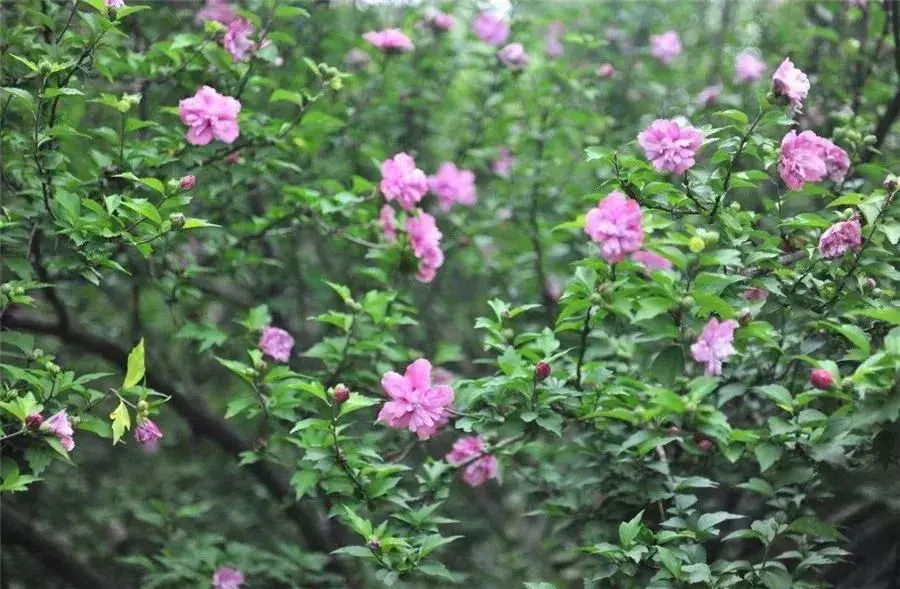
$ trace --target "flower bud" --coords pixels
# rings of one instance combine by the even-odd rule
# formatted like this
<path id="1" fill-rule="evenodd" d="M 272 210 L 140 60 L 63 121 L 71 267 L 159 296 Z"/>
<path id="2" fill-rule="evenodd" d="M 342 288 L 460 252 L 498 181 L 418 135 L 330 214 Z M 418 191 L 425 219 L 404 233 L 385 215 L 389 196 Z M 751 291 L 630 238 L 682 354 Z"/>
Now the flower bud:
<path id="1" fill-rule="evenodd" d="M 546 379 L 551 373 L 552 368 L 548 363 L 544 362 L 539 362 L 535 367 L 534 373 L 534 377 L 535 381 L 540 382 Z"/>
<path id="2" fill-rule="evenodd" d="M 700 253 L 705 249 L 706 245 L 704 239 L 698 236 L 690 237 L 689 246 L 690 252 L 696 253 Z"/>
<path id="3" fill-rule="evenodd" d="M 195 187 L 196 183 L 196 179 L 194 175 L 186 175 L 181 178 L 179 182 L 179 186 L 181 190 L 187 191 L 191 190 Z"/>
<path id="4" fill-rule="evenodd" d="M 350 395 L 350 391 L 348 387 L 341 382 L 334 387 L 333 392 L 333 396 L 335 403 L 339 405 L 347 401 Z"/>
<path id="5" fill-rule="evenodd" d="M 38 430 L 43 423 L 44 419 L 40 413 L 33 413 L 26 416 L 25 423 L 26 427 L 30 430 Z"/>
<path id="6" fill-rule="evenodd" d="M 677 425 L 673 425 L 668 428 L 667 432 L 671 435 L 680 435 L 683 433 L 681 429 Z"/>
<path id="7" fill-rule="evenodd" d="M 702 439 L 698 444 L 698 448 L 702 451 L 708 454 L 714 452 L 715 448 L 714 444 L 711 440 L 707 439 Z"/>
<path id="8" fill-rule="evenodd" d="M 900 178 L 896 175 L 892 174 L 888 174 L 885 179 L 883 184 L 884 188 L 888 193 L 892 194 L 896 192 L 900 186 Z"/>
<path id="9" fill-rule="evenodd" d="M 752 318 L 752 312 L 748 309 L 743 309 L 738 316 L 738 321 L 741 326 L 746 326 L 751 322 Z"/>
<path id="10" fill-rule="evenodd" d="M 169 217 L 170 222 L 173 229 L 181 229 L 185 224 L 185 216 L 181 213 L 172 213 Z"/>
<path id="11" fill-rule="evenodd" d="M 828 390 L 834 385 L 834 378 L 829 370 L 821 368 L 812 370 L 810 378 L 812 385 L 819 390 Z"/>
<path id="12" fill-rule="evenodd" d="M 137 406 L 137 410 L 139 414 L 146 414 L 149 409 L 149 405 L 146 400 L 142 399 L 138 401 Z"/>
<path id="13" fill-rule="evenodd" d="M 372 538 L 367 542 L 367 546 L 372 552 L 379 553 L 381 552 L 381 545 L 380 541 L 376 538 Z"/>

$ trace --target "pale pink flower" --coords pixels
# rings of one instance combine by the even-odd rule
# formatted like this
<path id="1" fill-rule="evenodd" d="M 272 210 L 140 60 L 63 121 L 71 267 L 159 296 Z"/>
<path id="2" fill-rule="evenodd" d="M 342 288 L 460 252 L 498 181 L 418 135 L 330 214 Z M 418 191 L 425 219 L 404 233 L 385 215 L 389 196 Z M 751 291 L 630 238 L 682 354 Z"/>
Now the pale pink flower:
<path id="1" fill-rule="evenodd" d="M 441 33 L 449 31 L 455 27 L 455 19 L 451 15 L 441 11 L 435 10 L 425 15 L 424 23 L 434 31 L 438 33 Z"/>
<path id="2" fill-rule="evenodd" d="M 193 97 L 184 99 L 179 102 L 179 114 L 181 121 L 190 127 L 186 136 L 187 142 L 196 145 L 205 145 L 211 142 L 214 138 L 228 144 L 232 143 L 239 135 L 237 116 L 241 108 L 241 103 L 234 98 L 221 95 L 209 86 L 202 86 Z"/>
<path id="3" fill-rule="evenodd" d="M 470 486 L 475 487 L 496 476 L 498 469 L 498 462 L 495 456 L 488 453 L 484 440 L 479 436 L 466 436 L 458 439 L 453 445 L 450 452 L 445 456 L 445 460 L 454 467 L 463 465 L 463 480 Z"/>
<path id="4" fill-rule="evenodd" d="M 824 179 L 828 174 L 828 168 L 825 161 L 825 149 L 819 137 L 813 131 L 804 131 L 799 134 L 793 130 L 786 134 L 782 141 L 779 165 L 779 174 L 787 187 L 793 190 L 800 189 L 805 182 L 814 182 Z"/>
<path id="5" fill-rule="evenodd" d="M 592 240 L 600 244 L 602 257 L 610 264 L 624 260 L 627 254 L 637 251 L 643 243 L 644 234 L 641 222 L 641 212 L 639 204 L 619 191 L 613 191 L 600 201 L 598 207 L 590 210 L 586 216 L 585 231 Z"/>
<path id="6" fill-rule="evenodd" d="M 739 324 L 733 320 L 720 321 L 713 316 L 704 328 L 697 341 L 690 347 L 694 360 L 705 365 L 705 375 L 710 376 L 716 376 L 722 374 L 722 363 L 735 353 L 733 345 L 734 332 Z"/>
<path id="7" fill-rule="evenodd" d="M 501 146 L 498 150 L 498 156 L 492 163 L 492 169 L 494 173 L 500 176 L 507 177 L 511 171 L 515 163 L 515 159 L 512 154 L 511 150 L 505 146 Z"/>
<path id="8" fill-rule="evenodd" d="M 668 270 L 672 269 L 673 265 L 671 261 L 657 253 L 649 250 L 637 250 L 631 256 L 632 260 L 641 264 L 649 270 Z"/>
<path id="9" fill-rule="evenodd" d="M 206 0 L 204 7 L 196 14 L 195 21 L 198 25 L 208 20 L 217 21 L 227 26 L 230 23 L 237 18 L 237 14 L 232 6 L 225 0 Z"/>
<path id="10" fill-rule="evenodd" d="M 543 293 L 545 300 L 555 303 L 559 301 L 562 295 L 563 290 L 562 285 L 558 278 L 551 275 L 546 278 L 543 285 Z"/>
<path id="11" fill-rule="evenodd" d="M 780 95 L 786 97 L 794 109 L 801 109 L 803 101 L 806 97 L 810 88 L 810 83 L 807 77 L 802 71 L 795 67 L 789 58 L 786 58 L 774 73 L 773 78 L 773 90 L 776 95 Z"/>
<path id="12" fill-rule="evenodd" d="M 822 150 L 822 157 L 825 163 L 827 172 L 827 177 L 834 182 L 839 182 L 843 181 L 850 167 L 850 162 L 848 154 L 841 148 L 837 146 L 830 140 L 823 138 L 819 138 L 820 146 Z"/>
<path id="13" fill-rule="evenodd" d="M 819 251 L 822 256 L 827 259 L 833 259 L 841 256 L 851 250 L 858 250 L 862 244 L 862 239 L 860 222 L 856 217 L 850 220 L 838 222 L 834 224 L 830 227 L 821 235 L 818 246 Z"/>
<path id="14" fill-rule="evenodd" d="M 657 171 L 669 171 L 680 175 L 695 164 L 695 156 L 702 144 L 703 134 L 699 129 L 689 126 L 682 127 L 674 120 L 657 119 L 646 129 L 638 135 L 638 142 Z"/>
<path id="15" fill-rule="evenodd" d="M 193 175 L 187 175 L 182 177 L 179 181 L 179 189 L 187 191 L 192 190 L 196 184 L 196 177 Z"/>
<path id="16" fill-rule="evenodd" d="M 511 43 L 499 50 L 497 56 L 500 62 L 512 71 L 519 71 L 524 69 L 529 64 L 529 59 L 521 43 Z"/>
<path id="17" fill-rule="evenodd" d="M 222 41 L 223 46 L 235 61 L 245 61 L 256 49 L 256 44 L 250 37 L 253 33 L 255 29 L 250 22 L 242 18 L 237 18 L 228 24 L 228 27 Z"/>
<path id="18" fill-rule="evenodd" d="M 697 101 L 700 104 L 707 107 L 711 107 L 717 103 L 723 90 L 722 86 L 718 85 L 710 86 L 705 88 L 699 93 Z"/>
<path id="19" fill-rule="evenodd" d="M 389 205 L 385 204 L 382 208 L 379 215 L 379 224 L 381 227 L 386 241 L 393 243 L 397 238 L 397 232 L 396 217 L 394 209 Z"/>
<path id="20" fill-rule="evenodd" d="M 382 31 L 365 33 L 363 37 L 366 41 L 380 50 L 385 53 L 392 54 L 405 53 L 414 50 L 414 44 L 408 36 L 398 29 L 394 28 L 389 28 Z"/>
<path id="21" fill-rule="evenodd" d="M 105 6 L 109 8 L 121 8 L 125 6 L 124 0 L 105 0 Z"/>
<path id="22" fill-rule="evenodd" d="M 74 440 L 74 432 L 65 408 L 44 421 L 40 427 L 41 430 L 48 432 L 57 437 L 66 451 L 72 451 L 75 445 Z"/>
<path id="23" fill-rule="evenodd" d="M 766 289 L 757 287 L 752 287 L 743 291 L 741 296 L 746 299 L 750 301 L 765 301 L 767 298 L 769 293 Z"/>
<path id="24" fill-rule="evenodd" d="M 163 434 L 157 425 L 152 420 L 144 418 L 139 421 L 134 433 L 136 441 L 143 446 L 152 446 L 158 443 L 158 440 L 162 438 Z"/>
<path id="25" fill-rule="evenodd" d="M 502 15 L 495 14 L 491 12 L 483 12 L 476 17 L 473 25 L 473 29 L 476 35 L 484 42 L 494 46 L 500 46 L 506 43 L 509 36 L 510 30 L 509 24 Z"/>
<path id="26" fill-rule="evenodd" d="M 381 171 L 382 179 L 380 183 L 380 190 L 388 201 L 395 200 L 405 210 L 410 211 L 421 200 L 428 190 L 428 183 L 425 173 L 416 167 L 415 159 L 405 153 L 401 152 L 390 159 L 385 160 L 381 165 Z"/>
<path id="27" fill-rule="evenodd" d="M 265 326 L 262 331 L 258 346 L 264 353 L 279 362 L 285 363 L 289 361 L 294 343 L 293 337 L 286 331 L 280 328 L 269 326 Z"/>
<path id="28" fill-rule="evenodd" d="M 477 197 L 474 173 L 470 170 L 458 169 L 452 162 L 444 162 L 439 166 L 437 174 L 428 177 L 428 185 L 431 192 L 439 197 L 441 210 L 449 211 L 453 204 L 458 203 L 469 207 L 476 203 Z"/>
<path id="29" fill-rule="evenodd" d="M 738 82 L 755 82 L 761 79 L 766 69 L 766 65 L 759 57 L 756 52 L 749 50 L 745 50 L 738 54 L 735 60 L 735 77 Z"/>
<path id="30" fill-rule="evenodd" d="M 616 71 L 613 65 L 609 63 L 603 63 L 596 71 L 597 75 L 602 78 L 610 78 L 615 75 Z"/>
<path id="31" fill-rule="evenodd" d="M 225 567 L 219 567 L 214 573 L 212 581 L 212 589 L 239 589 L 244 584 L 245 580 L 244 575 L 241 570 Z"/>
<path id="32" fill-rule="evenodd" d="M 559 21 L 555 21 L 548 24 L 548 31 L 545 40 L 545 49 L 547 56 L 553 59 L 561 57 L 565 51 L 561 38 L 565 32 L 565 24 Z"/>
<path id="33" fill-rule="evenodd" d="M 434 217 L 421 211 L 417 216 L 411 216 L 407 218 L 405 225 L 413 252 L 419 262 L 417 277 L 419 281 L 427 283 L 433 281 L 437 269 L 444 263 L 444 256 L 440 246 L 442 235 L 436 225 Z"/>
<path id="34" fill-rule="evenodd" d="M 668 65 L 673 62 L 675 58 L 679 56 L 682 51 L 682 46 L 677 32 L 673 31 L 669 31 L 659 35 L 653 35 L 650 37 L 651 51 L 651 55 L 664 64 Z"/>
<path id="35" fill-rule="evenodd" d="M 447 385 L 432 385 L 431 378 L 432 364 L 424 359 L 418 359 L 407 367 L 404 376 L 392 371 L 384 375 L 381 382 L 383 389 L 391 399 L 384 404 L 378 416 L 379 421 L 393 428 L 408 429 L 423 440 L 432 437 L 447 420 L 446 409 L 452 403 L 454 395 L 453 389 Z"/>

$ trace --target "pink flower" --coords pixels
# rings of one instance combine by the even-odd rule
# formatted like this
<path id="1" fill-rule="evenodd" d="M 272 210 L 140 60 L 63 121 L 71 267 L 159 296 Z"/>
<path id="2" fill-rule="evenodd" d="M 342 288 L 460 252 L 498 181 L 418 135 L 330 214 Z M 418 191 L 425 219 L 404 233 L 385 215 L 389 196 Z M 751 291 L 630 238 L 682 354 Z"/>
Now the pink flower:
<path id="1" fill-rule="evenodd" d="M 245 580 L 244 575 L 241 570 L 224 567 L 219 567 L 213 575 L 212 584 L 213 589 L 239 589 L 243 585 Z"/>
<path id="2" fill-rule="evenodd" d="M 242 18 L 238 18 L 228 23 L 228 28 L 223 38 L 223 46 L 235 61 L 245 61 L 251 53 L 255 52 L 256 48 L 256 43 L 249 38 L 255 30 L 250 22 Z"/>
<path id="3" fill-rule="evenodd" d="M 239 129 L 236 117 L 241 109 L 241 102 L 231 97 L 223 96 L 210 87 L 202 86 L 193 97 L 184 99 L 179 102 L 179 114 L 181 121 L 189 127 L 186 137 L 187 141 L 193 145 L 205 145 L 209 143 L 215 138 L 230 145 L 239 135 Z"/>
<path id="4" fill-rule="evenodd" d="M 705 364 L 705 375 L 710 376 L 716 376 L 722 374 L 722 363 L 735 353 L 732 343 L 735 331 L 739 324 L 733 320 L 720 321 L 715 318 L 711 318 L 704 328 L 696 343 L 691 346 L 691 351 L 695 361 Z"/>
<path id="5" fill-rule="evenodd" d="M 856 218 L 847 221 L 837 222 L 827 229 L 820 237 L 818 248 L 821 255 L 827 259 L 833 259 L 841 256 L 850 250 L 858 250 L 862 244 L 862 239 L 860 221 Z"/>
<path id="6" fill-rule="evenodd" d="M 365 69 L 370 63 L 371 59 L 366 52 L 359 48 L 351 48 L 344 57 L 344 63 L 348 69 L 357 71 Z"/>
<path id="7" fill-rule="evenodd" d="M 627 198 L 622 192 L 613 191 L 600 201 L 598 206 L 588 212 L 586 219 L 585 230 L 592 240 L 600 244 L 602 257 L 610 264 L 622 261 L 628 253 L 636 251 L 642 246 L 644 235 L 641 223 L 641 212 L 639 204 L 635 201 Z"/>
<path id="8" fill-rule="evenodd" d="M 181 178 L 179 182 L 179 189 L 187 191 L 192 190 L 196 184 L 196 177 L 193 175 L 186 175 Z"/>
<path id="9" fill-rule="evenodd" d="M 559 279 L 551 275 L 546 278 L 543 285 L 543 295 L 546 300 L 555 303 L 559 301 L 562 295 L 563 289 Z"/>
<path id="10" fill-rule="evenodd" d="M 162 432 L 156 424 L 151 420 L 145 418 L 140 420 L 134 432 L 135 438 L 142 446 L 154 446 L 163 436 Z"/>
<path id="11" fill-rule="evenodd" d="M 413 252 L 419 261 L 419 267 L 416 279 L 426 283 L 431 282 L 435 276 L 437 269 L 444 263 L 444 256 L 440 246 L 442 235 L 436 225 L 434 217 L 421 211 L 417 216 L 407 218 L 405 225 Z"/>
<path id="12" fill-rule="evenodd" d="M 659 35 L 653 35 L 650 37 L 651 49 L 651 55 L 664 64 L 669 65 L 682 52 L 682 46 L 678 34 L 674 31 L 669 31 Z"/>
<path id="13" fill-rule="evenodd" d="M 488 454 L 484 440 L 479 436 L 466 436 L 458 439 L 453 445 L 451 450 L 444 459 L 453 466 L 465 465 L 463 469 L 463 480 L 470 486 L 475 487 L 496 476 L 498 468 L 498 462 L 495 456 Z"/>
<path id="14" fill-rule="evenodd" d="M 678 123 L 673 120 L 657 119 L 646 129 L 638 135 L 638 142 L 657 171 L 669 171 L 680 175 L 695 164 L 695 156 L 702 143 L 703 134 L 700 130 L 690 126 L 681 127 Z"/>
<path id="15" fill-rule="evenodd" d="M 397 238 L 397 232 L 396 217 L 394 209 L 389 205 L 385 204 L 382 208 L 379 215 L 379 223 L 382 229 L 386 241 L 393 243 Z"/>
<path id="16" fill-rule="evenodd" d="M 125 6 L 124 0 L 105 0 L 105 6 L 109 8 L 120 8 Z"/>
<path id="17" fill-rule="evenodd" d="M 437 174 L 428 177 L 428 185 L 431 192 L 438 196 L 442 210 L 449 211 L 453 204 L 457 203 L 467 206 L 471 206 L 475 204 L 477 197 L 475 182 L 475 176 L 472 171 L 458 169 L 452 162 L 444 162 L 439 166 Z"/>
<path id="18" fill-rule="evenodd" d="M 379 49 L 384 53 L 393 54 L 405 53 L 414 50 L 414 45 L 409 37 L 397 28 L 389 28 L 382 31 L 365 33 L 363 37 L 366 41 Z"/>
<path id="19" fill-rule="evenodd" d="M 505 146 L 501 146 L 498 150 L 498 156 L 492 163 L 492 169 L 495 174 L 505 177 L 508 176 L 515 163 L 515 159 L 512 155 L 511 150 Z"/>
<path id="20" fill-rule="evenodd" d="M 380 183 L 380 190 L 388 201 L 396 200 L 403 209 L 409 211 L 421 200 L 428 190 L 428 184 L 426 176 L 423 171 L 417 168 L 414 159 L 406 153 L 402 152 L 385 161 L 381 165 L 382 179 Z"/>
<path id="21" fill-rule="evenodd" d="M 773 90 L 776 95 L 785 96 L 796 110 L 802 108 L 802 102 L 806 97 L 810 88 L 810 83 L 807 77 L 803 72 L 796 68 L 789 58 L 786 58 L 774 73 L 773 78 Z"/>
<path id="22" fill-rule="evenodd" d="M 74 431 L 68 418 L 67 411 L 63 409 L 44 421 L 39 428 L 57 437 L 66 451 L 72 451 L 75 445 L 74 440 Z"/>
<path id="23" fill-rule="evenodd" d="M 850 167 L 850 161 L 847 153 L 842 149 L 829 140 L 824 138 L 819 138 L 819 143 L 822 150 L 822 157 L 825 163 L 828 178 L 835 182 L 839 182 L 843 181 Z"/>
<path id="24" fill-rule="evenodd" d="M 672 269 L 673 265 L 671 261 L 661 255 L 649 250 L 637 250 L 631 256 L 632 260 L 643 265 L 649 270 L 668 270 Z"/>
<path id="25" fill-rule="evenodd" d="M 761 79 L 766 68 L 766 64 L 762 61 L 754 51 L 749 50 L 745 50 L 737 55 L 735 62 L 735 77 L 738 82 L 755 82 Z"/>
<path id="26" fill-rule="evenodd" d="M 717 85 L 713 86 L 708 86 L 701 91 L 698 96 L 698 103 L 704 106 L 709 107 L 715 105 L 718 101 L 721 95 L 723 89 L 722 86 Z"/>
<path id="27" fill-rule="evenodd" d="M 780 176 L 788 188 L 794 190 L 802 188 L 804 182 L 813 182 L 821 180 L 827 176 L 829 171 L 825 160 L 826 154 L 826 147 L 822 142 L 823 140 L 811 131 L 804 131 L 798 135 L 796 131 L 791 130 L 782 140 L 779 167 Z M 839 174 L 839 169 L 834 169 L 835 176 Z M 829 142 L 834 149 L 839 149 Z"/>
<path id="28" fill-rule="evenodd" d="M 427 14 L 424 20 L 425 24 L 437 33 L 441 33 L 449 31 L 455 27 L 455 19 L 450 15 L 441 11 L 437 10 Z"/>
<path id="29" fill-rule="evenodd" d="M 238 17 L 233 7 L 225 0 L 206 0 L 204 7 L 196 14 L 195 21 L 198 25 L 208 20 L 216 21 L 221 23 L 227 25 Z"/>
<path id="30" fill-rule="evenodd" d="M 403 376 L 395 372 L 389 372 L 384 375 L 381 382 L 383 389 L 391 399 L 384 404 L 378 416 L 379 421 L 393 428 L 405 428 L 416 434 L 423 440 L 432 437 L 447 420 L 446 409 L 453 401 L 454 393 L 449 385 L 431 385 L 431 363 L 424 359 L 419 359 L 408 366 Z"/>
<path id="31" fill-rule="evenodd" d="M 615 75 L 616 71 L 612 64 L 608 63 L 603 63 L 596 71 L 597 75 L 602 78 L 610 78 Z"/>
<path id="32" fill-rule="evenodd" d="M 566 29 L 564 23 L 559 21 L 555 21 L 548 24 L 548 31 L 545 40 L 545 49 L 547 56 L 553 59 L 561 57 L 565 51 L 561 38 L 564 34 Z"/>
<path id="33" fill-rule="evenodd" d="M 500 62 L 513 71 L 519 71 L 524 69 L 528 65 L 529 59 L 522 44 L 518 43 L 511 43 L 499 50 L 497 55 Z"/>
<path id="34" fill-rule="evenodd" d="M 275 360 L 279 362 L 285 363 L 289 361 L 294 343 L 293 337 L 286 331 L 280 328 L 270 326 L 266 326 L 262 331 L 258 346 L 263 352 Z"/>
<path id="35" fill-rule="evenodd" d="M 498 46 L 505 44 L 509 36 L 510 30 L 509 25 L 502 16 L 489 12 L 483 12 L 474 20 L 473 29 L 476 35 L 483 41 L 491 45 Z"/>
<path id="36" fill-rule="evenodd" d="M 757 287 L 754 287 L 746 289 L 741 296 L 746 299 L 750 301 L 765 301 L 767 298 L 769 293 L 766 289 Z"/>

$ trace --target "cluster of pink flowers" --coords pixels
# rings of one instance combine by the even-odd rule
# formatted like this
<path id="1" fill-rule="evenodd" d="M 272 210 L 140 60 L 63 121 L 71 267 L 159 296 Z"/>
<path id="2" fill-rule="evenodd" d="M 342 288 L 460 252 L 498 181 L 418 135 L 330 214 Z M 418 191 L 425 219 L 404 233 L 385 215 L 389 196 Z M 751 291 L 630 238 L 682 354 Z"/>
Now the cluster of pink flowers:
<path id="1" fill-rule="evenodd" d="M 604 78 L 610 78 L 615 75 L 616 71 L 613 65 L 609 63 L 605 63 L 598 67 L 596 72 L 599 77 Z"/>
<path id="2" fill-rule="evenodd" d="M 250 38 L 255 29 L 250 22 L 242 18 L 236 18 L 229 23 L 225 34 L 222 41 L 223 46 L 235 61 L 245 61 L 257 48 L 257 44 Z"/>
<path id="3" fill-rule="evenodd" d="M 592 240 L 600 244 L 602 257 L 610 264 L 624 260 L 627 254 L 638 251 L 643 243 L 644 235 L 641 220 L 641 212 L 639 204 L 619 191 L 613 191 L 600 201 L 598 206 L 589 211 L 586 218 L 585 231 Z"/>
<path id="4" fill-rule="evenodd" d="M 516 71 L 520 71 L 526 68 L 529 62 L 528 56 L 522 44 L 520 43 L 510 43 L 498 51 L 497 57 L 501 63 L 511 70 Z"/>
<path id="5" fill-rule="evenodd" d="M 198 25 L 208 20 L 216 21 L 221 23 L 227 25 L 237 18 L 236 10 L 225 0 L 206 0 L 204 7 L 196 14 L 195 21 Z"/>
<path id="6" fill-rule="evenodd" d="M 214 573 L 212 581 L 212 589 L 239 589 L 245 583 L 245 577 L 241 570 L 225 567 L 219 567 Z"/>
<path id="7" fill-rule="evenodd" d="M 293 337 L 286 331 L 280 328 L 270 326 L 266 326 L 262 331 L 258 346 L 264 353 L 279 362 L 285 363 L 289 361 L 294 343 Z"/>
<path id="8" fill-rule="evenodd" d="M 410 240 L 410 244 L 414 254 L 419 261 L 418 271 L 416 276 L 419 281 L 426 283 L 430 282 L 434 279 L 437 269 L 444 263 L 444 256 L 440 246 L 442 235 L 437 227 L 434 217 L 429 214 L 420 211 L 417 216 L 411 216 L 406 219 L 405 227 Z"/>
<path id="9" fill-rule="evenodd" d="M 795 67 L 789 58 L 786 58 L 774 73 L 773 78 L 773 91 L 776 95 L 783 96 L 788 99 L 793 108 L 799 110 L 810 89 L 810 83 L 807 77 L 802 71 Z"/>
<path id="10" fill-rule="evenodd" d="M 830 227 L 821 235 L 818 246 L 818 250 L 823 257 L 827 259 L 833 259 L 841 256 L 851 250 L 858 250 L 862 244 L 861 226 L 858 218 L 853 218 L 852 220 L 837 222 Z"/>
<path id="11" fill-rule="evenodd" d="M 57 437 L 57 438 L 66 451 L 71 451 L 75 448 L 74 435 L 74 431 L 72 427 L 66 410 L 63 409 L 44 421 L 40 426 L 40 429 Z"/>
<path id="12" fill-rule="evenodd" d="M 449 464 L 463 467 L 463 480 L 470 486 L 475 487 L 496 476 L 498 469 L 498 462 L 496 457 L 488 453 L 484 440 L 479 436 L 467 436 L 458 439 L 453 445 L 451 451 L 444 457 Z"/>
<path id="13" fill-rule="evenodd" d="M 234 98 L 221 95 L 212 88 L 207 86 L 202 86 L 193 97 L 184 99 L 179 102 L 179 114 L 181 121 L 189 127 L 186 137 L 187 141 L 194 145 L 208 145 L 214 138 L 230 145 L 239 135 L 239 128 L 237 120 L 237 116 L 241 109 L 241 103 Z"/>
<path id="14" fill-rule="evenodd" d="M 738 82 L 755 82 L 761 79 L 766 69 L 766 65 L 759 57 L 756 52 L 749 50 L 745 50 L 737 55 L 735 62 L 735 77 Z"/>
<path id="15" fill-rule="evenodd" d="M 163 436 L 162 432 L 155 422 L 147 418 L 139 418 L 137 426 L 134 432 L 135 439 L 140 445 L 146 448 L 155 449 L 159 441 Z"/>
<path id="16" fill-rule="evenodd" d="M 669 270 L 674 266 L 670 260 L 655 252 L 648 250 L 637 250 L 631 256 L 632 260 L 641 264 L 648 270 Z"/>
<path id="17" fill-rule="evenodd" d="M 433 385 L 431 377 L 432 365 L 428 360 L 418 359 L 408 366 L 403 376 L 393 371 L 384 374 L 381 382 L 383 390 L 390 398 L 380 410 L 377 420 L 390 427 L 409 430 L 423 440 L 430 438 L 450 419 L 447 409 L 453 401 L 454 393 L 452 388 L 447 384 Z"/>
<path id="18" fill-rule="evenodd" d="M 681 127 L 675 120 L 657 119 L 646 129 L 638 135 L 638 142 L 657 171 L 667 171 L 679 174 L 683 173 L 695 164 L 695 156 L 702 144 L 703 134 L 699 129 L 689 126 Z"/>
<path id="19" fill-rule="evenodd" d="M 505 177 L 509 175 L 515 163 L 515 159 L 510 149 L 506 146 L 501 146 L 498 150 L 498 156 L 492 163 L 492 171 L 497 175 Z"/>
<path id="20" fill-rule="evenodd" d="M 445 162 L 440 165 L 436 174 L 428 177 L 428 185 L 431 192 L 439 197 L 441 210 L 449 211 L 453 204 L 457 203 L 467 206 L 475 205 L 477 198 L 477 193 L 475 183 L 475 176 L 472 171 L 458 168 L 452 162 Z"/>
<path id="21" fill-rule="evenodd" d="M 414 44 L 408 36 L 398 29 L 394 28 L 390 28 L 376 32 L 368 32 L 363 35 L 363 39 L 383 52 L 389 54 L 396 54 L 409 52 L 414 50 Z"/>
<path id="22" fill-rule="evenodd" d="M 795 131 L 791 131 L 782 139 L 779 166 L 779 173 L 786 186 L 793 190 L 800 189 L 807 182 L 815 182 L 826 178 L 838 182 L 842 181 L 849 170 L 850 162 L 846 152 L 829 140 L 818 136 L 813 131 L 804 131 L 799 134 Z"/>
<path id="23" fill-rule="evenodd" d="M 557 21 L 549 23 L 547 34 L 545 41 L 545 51 L 548 57 L 555 59 L 564 55 L 565 49 L 561 39 L 564 34 L 566 29 L 564 23 Z"/>
<path id="24" fill-rule="evenodd" d="M 510 28 L 508 23 L 503 16 L 490 12 L 482 12 L 476 18 L 473 24 L 473 29 L 476 35 L 483 41 L 491 45 L 499 47 L 506 43 L 510 33 Z"/>
<path id="25" fill-rule="evenodd" d="M 705 375 L 710 376 L 716 376 L 722 374 L 722 365 L 735 351 L 733 345 L 734 332 L 738 327 L 738 323 L 733 320 L 720 321 L 713 316 L 708 322 L 696 342 L 690 347 L 694 360 L 705 365 Z"/>
<path id="26" fill-rule="evenodd" d="M 381 175 L 380 190 L 388 201 L 396 200 L 403 209 L 409 211 L 421 200 L 428 190 L 428 183 L 425 173 L 416 167 L 415 159 L 405 153 L 401 152 L 390 159 L 384 161 L 381 165 Z"/>
<path id="27" fill-rule="evenodd" d="M 650 50 L 652 56 L 664 64 L 669 65 L 682 53 L 682 46 L 677 32 L 673 31 L 669 31 L 659 35 L 652 35 L 650 38 L 651 49 Z"/>
<path id="28" fill-rule="evenodd" d="M 437 33 L 443 33 L 449 31 L 455 27 L 455 19 L 450 15 L 444 12 L 437 10 L 427 13 L 423 20 L 423 23 Z"/>

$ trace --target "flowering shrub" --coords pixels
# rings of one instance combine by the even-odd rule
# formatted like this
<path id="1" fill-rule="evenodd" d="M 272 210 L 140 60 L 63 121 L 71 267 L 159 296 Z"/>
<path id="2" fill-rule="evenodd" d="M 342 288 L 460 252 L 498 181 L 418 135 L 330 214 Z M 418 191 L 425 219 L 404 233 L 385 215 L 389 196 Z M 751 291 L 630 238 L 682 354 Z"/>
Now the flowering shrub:
<path id="1" fill-rule="evenodd" d="M 511 10 L 468 2 L 370 8 L 307 0 L 81 1 L 5 3 L 0 110 L 3 206 L 0 366 L 0 475 L 5 577 L 28 587 L 446 587 L 857 587 L 893 584 L 900 368 L 898 159 L 895 123 L 900 111 L 900 11 L 892 2 L 758 3 L 521 3 Z"/>

